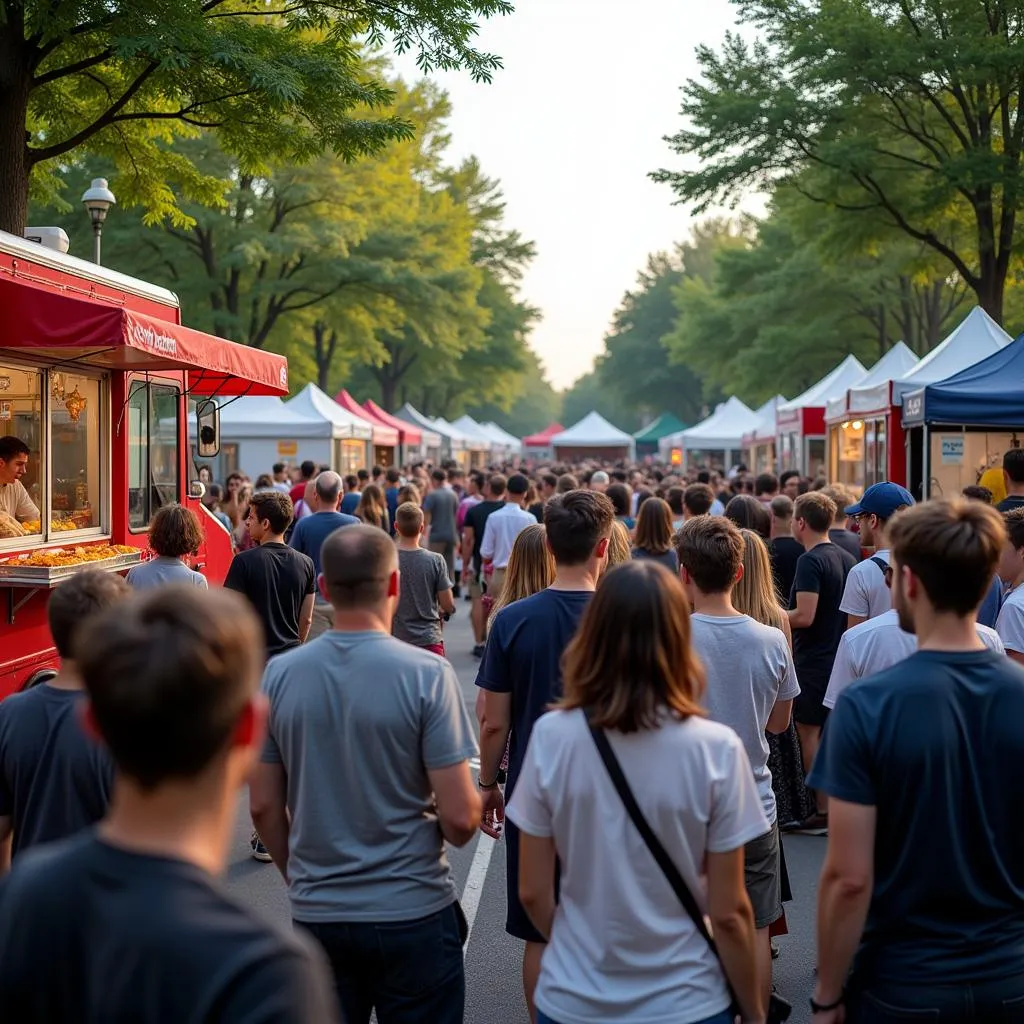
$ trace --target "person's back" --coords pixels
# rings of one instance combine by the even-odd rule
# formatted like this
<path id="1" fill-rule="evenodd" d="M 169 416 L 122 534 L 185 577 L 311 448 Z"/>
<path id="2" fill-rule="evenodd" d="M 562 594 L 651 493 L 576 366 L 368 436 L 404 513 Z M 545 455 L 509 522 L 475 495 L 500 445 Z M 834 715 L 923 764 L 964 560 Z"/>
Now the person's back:
<path id="1" fill-rule="evenodd" d="M 51 595 L 47 611 L 51 636 L 61 659 L 61 669 L 52 680 L 0 701 L 0 843 L 12 832 L 12 858 L 32 846 L 68 837 L 101 819 L 108 808 L 113 787 L 113 763 L 102 745 L 86 735 L 82 717 L 85 695 L 73 658 L 73 639 L 76 630 L 92 616 L 127 598 L 131 590 L 118 575 L 85 570 L 61 584 Z"/>
<path id="2" fill-rule="evenodd" d="M 185 565 L 180 558 L 174 557 L 157 556 L 151 560 L 139 563 L 129 569 L 126 579 L 132 588 L 138 590 L 150 589 L 176 583 L 183 583 L 204 589 L 209 587 L 205 576 Z"/>
<path id="3" fill-rule="evenodd" d="M 783 602 L 788 602 L 792 591 L 792 587 L 796 572 L 796 566 L 799 559 L 804 553 L 804 548 L 796 539 L 791 536 L 782 535 L 772 538 L 768 545 L 772 568 L 773 578 L 778 595 Z"/>
<path id="4" fill-rule="evenodd" d="M 404 503 L 396 510 L 396 540 L 401 586 L 392 627 L 393 635 L 405 642 L 443 656 L 445 653 L 441 615 L 450 616 L 454 611 L 453 584 L 448 575 L 444 559 L 441 555 L 419 546 L 424 528 L 423 511 L 414 503 Z"/>
<path id="5" fill-rule="evenodd" d="M 678 558 L 674 550 L 670 549 L 658 552 L 651 551 L 641 547 L 633 547 L 631 550 L 631 558 L 635 560 L 646 560 L 655 561 L 662 565 L 670 572 L 677 572 L 679 567 Z"/>
<path id="6" fill-rule="evenodd" d="M 203 529 L 195 513 L 182 504 L 172 503 L 157 510 L 149 526 L 148 535 L 149 547 L 155 557 L 132 567 L 126 577 L 128 584 L 135 590 L 147 590 L 171 584 L 184 584 L 208 590 L 206 577 L 183 564 L 182 558 L 197 552 L 204 541 Z"/>

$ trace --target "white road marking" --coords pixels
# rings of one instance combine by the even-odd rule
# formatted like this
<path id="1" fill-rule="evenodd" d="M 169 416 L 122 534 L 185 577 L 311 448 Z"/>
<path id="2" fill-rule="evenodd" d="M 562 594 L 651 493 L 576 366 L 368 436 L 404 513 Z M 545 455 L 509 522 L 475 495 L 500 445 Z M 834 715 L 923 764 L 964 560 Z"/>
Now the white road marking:
<path id="1" fill-rule="evenodd" d="M 467 937 L 464 946 L 464 953 L 468 950 L 490 863 L 497 841 L 481 833 L 473 857 L 463 892 L 461 902 L 468 926 Z"/>

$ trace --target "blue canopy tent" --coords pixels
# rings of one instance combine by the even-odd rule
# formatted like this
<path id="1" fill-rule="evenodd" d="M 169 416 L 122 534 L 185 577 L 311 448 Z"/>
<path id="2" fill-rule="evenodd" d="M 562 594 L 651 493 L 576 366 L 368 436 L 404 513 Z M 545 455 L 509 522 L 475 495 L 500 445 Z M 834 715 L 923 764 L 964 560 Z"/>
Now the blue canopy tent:
<path id="1" fill-rule="evenodd" d="M 903 395 L 902 417 L 910 444 L 911 462 L 920 461 L 919 489 L 913 485 L 919 480 L 908 481 L 912 491 L 927 496 L 956 494 L 963 486 L 976 483 L 983 470 L 1000 465 L 1005 450 L 1021 446 L 1017 432 L 1024 433 L 1024 334 L 980 361 L 945 379 Z"/>

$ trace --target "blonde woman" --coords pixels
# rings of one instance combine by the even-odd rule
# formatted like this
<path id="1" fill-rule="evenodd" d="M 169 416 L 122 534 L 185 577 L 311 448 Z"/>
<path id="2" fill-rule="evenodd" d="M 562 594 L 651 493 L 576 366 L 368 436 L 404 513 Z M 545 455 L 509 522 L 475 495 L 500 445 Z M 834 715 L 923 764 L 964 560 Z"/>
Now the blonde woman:
<path id="1" fill-rule="evenodd" d="M 606 561 L 604 571 L 606 573 L 616 566 L 631 560 L 632 556 L 632 542 L 628 528 L 620 519 L 614 519 L 612 529 L 607 550 Z"/>

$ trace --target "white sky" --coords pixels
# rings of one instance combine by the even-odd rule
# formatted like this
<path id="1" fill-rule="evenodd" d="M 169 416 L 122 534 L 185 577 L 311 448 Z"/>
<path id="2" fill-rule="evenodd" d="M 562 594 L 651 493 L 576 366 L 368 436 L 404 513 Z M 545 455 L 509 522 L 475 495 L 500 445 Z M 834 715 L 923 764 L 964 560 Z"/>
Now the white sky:
<path id="1" fill-rule="evenodd" d="M 727 0 L 518 0 L 514 14 L 482 25 L 478 48 L 501 54 L 505 66 L 490 85 L 475 85 L 465 72 L 435 76 L 452 98 L 452 160 L 477 154 L 487 175 L 501 179 L 507 203 L 507 222 L 537 243 L 538 255 L 524 283 L 524 296 L 543 311 L 544 320 L 533 331 L 532 342 L 556 388 L 566 387 L 590 368 L 622 294 L 631 287 L 648 254 L 685 238 L 692 218 L 684 208 L 672 205 L 672 190 L 645 177 L 650 171 L 680 163 L 662 139 L 679 128 L 680 86 L 697 72 L 694 50 L 699 43 L 717 44 L 735 21 Z M 396 62 L 403 75 L 410 76 L 415 64 L 405 58 Z"/>

